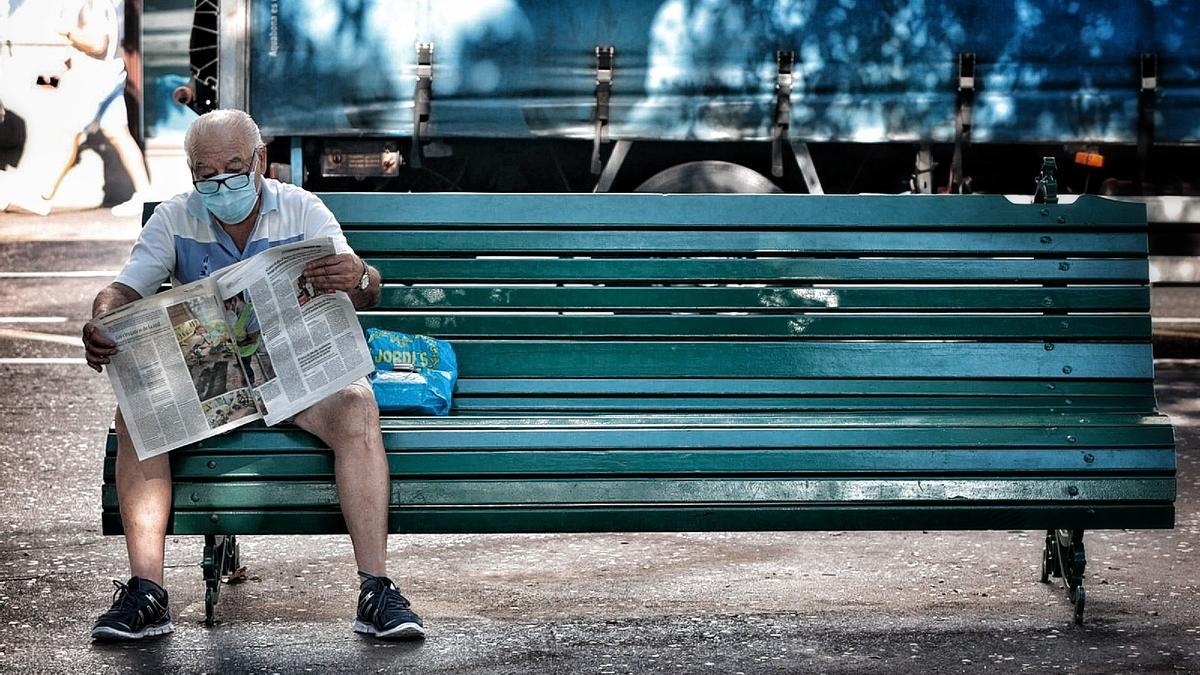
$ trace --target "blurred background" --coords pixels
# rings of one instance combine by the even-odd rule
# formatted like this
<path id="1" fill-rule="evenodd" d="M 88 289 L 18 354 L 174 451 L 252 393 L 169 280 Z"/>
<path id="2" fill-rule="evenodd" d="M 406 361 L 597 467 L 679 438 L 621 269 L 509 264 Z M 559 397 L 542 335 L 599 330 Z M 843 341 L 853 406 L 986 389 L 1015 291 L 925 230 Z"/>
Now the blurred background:
<path id="1" fill-rule="evenodd" d="M 0 131 L 0 179 L 38 173 L 39 142 L 65 134 L 61 120 L 75 99 L 56 80 L 72 50 L 56 29 L 80 2 L 111 4 L 121 18 L 120 46 L 128 77 L 124 94 L 132 135 L 143 145 L 159 197 L 188 185 L 168 175 L 179 138 L 194 114 L 218 106 L 250 110 L 268 135 L 274 175 L 319 190 L 576 192 L 584 190 L 980 193 L 1027 194 L 1044 155 L 1058 158 L 1060 192 L 1118 195 L 1148 202 L 1155 223 L 1195 222 L 1200 114 L 1200 5 L 1189 0 L 1013 0 L 991 4 L 958 0 L 605 0 L 569 3 L 546 0 L 289 0 L 0 0 L 0 98 L 8 113 Z M 117 204 L 134 193 L 131 183 L 96 133 L 87 134 L 78 168 L 107 171 L 99 194 L 93 182 L 76 179 L 63 202 Z"/>

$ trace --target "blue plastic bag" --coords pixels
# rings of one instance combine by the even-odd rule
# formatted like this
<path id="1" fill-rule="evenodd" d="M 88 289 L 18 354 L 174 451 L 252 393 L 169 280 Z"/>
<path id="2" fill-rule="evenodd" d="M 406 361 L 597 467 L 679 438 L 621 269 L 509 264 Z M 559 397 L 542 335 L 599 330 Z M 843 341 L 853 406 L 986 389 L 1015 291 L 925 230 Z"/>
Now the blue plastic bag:
<path id="1" fill-rule="evenodd" d="M 421 335 L 413 335 L 369 327 L 366 331 L 367 342 L 376 368 L 370 379 L 381 412 L 423 415 L 447 415 L 451 408 L 453 391 L 458 374 L 456 357 L 450 342 Z"/>

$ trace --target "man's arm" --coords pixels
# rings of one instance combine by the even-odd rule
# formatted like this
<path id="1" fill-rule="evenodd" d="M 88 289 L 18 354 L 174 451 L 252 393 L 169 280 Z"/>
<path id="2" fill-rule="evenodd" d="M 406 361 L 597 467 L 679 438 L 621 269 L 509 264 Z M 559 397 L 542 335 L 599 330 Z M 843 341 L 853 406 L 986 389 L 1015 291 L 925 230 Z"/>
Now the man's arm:
<path id="1" fill-rule="evenodd" d="M 85 29 L 72 29 L 61 32 L 75 48 L 91 57 L 98 59 L 104 58 L 107 53 L 109 45 L 109 36 L 101 31 L 92 31 Z"/>
<path id="2" fill-rule="evenodd" d="M 103 59 L 107 54 L 110 44 L 110 29 L 117 21 L 111 7 L 97 4 L 90 4 L 82 8 L 77 24 L 60 31 L 76 49 L 96 59 Z"/>
<path id="3" fill-rule="evenodd" d="M 309 262 L 305 268 L 305 276 L 318 290 L 327 291 L 340 290 L 348 293 L 356 309 L 368 309 L 378 304 L 381 298 L 381 278 L 379 272 L 353 253 L 344 253 L 325 257 Z M 364 270 L 368 273 L 369 283 L 365 290 L 358 287 Z"/>
<path id="4" fill-rule="evenodd" d="M 111 340 L 95 322 L 89 321 L 83 327 L 82 334 L 88 366 L 97 372 L 102 372 L 103 366 L 109 363 L 118 350 L 115 342 Z M 130 287 L 114 281 L 100 291 L 93 302 L 92 314 L 93 320 L 96 316 L 141 299 L 141 295 Z"/>

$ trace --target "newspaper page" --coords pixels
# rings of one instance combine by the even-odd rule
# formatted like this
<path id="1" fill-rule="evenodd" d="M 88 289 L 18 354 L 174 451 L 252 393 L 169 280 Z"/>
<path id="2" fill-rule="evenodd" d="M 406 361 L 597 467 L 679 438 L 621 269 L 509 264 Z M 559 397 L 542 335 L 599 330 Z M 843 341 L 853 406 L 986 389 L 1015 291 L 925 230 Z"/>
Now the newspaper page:
<path id="1" fill-rule="evenodd" d="M 321 292 L 305 279 L 304 268 L 310 261 L 336 253 L 331 238 L 319 238 L 271 248 L 213 276 L 245 370 L 264 408 L 264 422 L 269 425 L 285 420 L 345 386 L 375 370 L 353 304 L 344 292 Z"/>
<path id="2" fill-rule="evenodd" d="M 232 335 L 213 280 L 205 279 L 120 307 L 95 319 L 119 347 L 107 370 L 121 410 L 139 458 L 145 459 L 233 428 L 262 417 L 235 351 Z"/>

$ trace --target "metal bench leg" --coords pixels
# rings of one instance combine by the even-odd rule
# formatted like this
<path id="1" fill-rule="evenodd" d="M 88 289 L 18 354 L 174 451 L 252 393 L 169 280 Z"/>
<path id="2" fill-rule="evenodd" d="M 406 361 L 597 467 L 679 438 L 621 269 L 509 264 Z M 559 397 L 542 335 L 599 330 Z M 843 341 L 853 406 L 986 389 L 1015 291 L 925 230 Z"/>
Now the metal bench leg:
<path id="1" fill-rule="evenodd" d="M 216 608 L 219 600 L 220 586 L 222 577 L 238 569 L 240 562 L 240 553 L 235 535 L 209 535 L 205 536 L 202 566 L 205 583 L 205 624 L 210 627 L 216 624 Z"/>
<path id="2" fill-rule="evenodd" d="M 1062 585 L 1074 607 L 1073 619 L 1077 625 L 1082 625 L 1086 600 L 1086 590 L 1083 583 L 1083 577 L 1086 564 L 1086 556 L 1083 540 L 1083 530 L 1048 530 L 1043 555 L 1041 573 L 1041 582 L 1048 582 L 1051 576 L 1062 579 Z"/>

